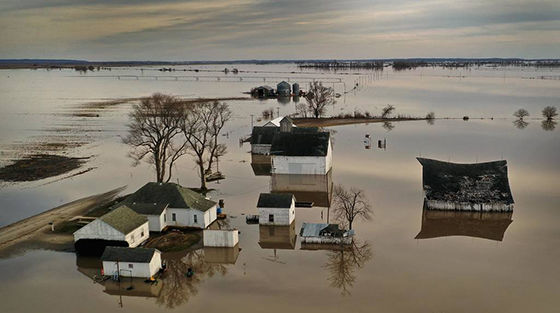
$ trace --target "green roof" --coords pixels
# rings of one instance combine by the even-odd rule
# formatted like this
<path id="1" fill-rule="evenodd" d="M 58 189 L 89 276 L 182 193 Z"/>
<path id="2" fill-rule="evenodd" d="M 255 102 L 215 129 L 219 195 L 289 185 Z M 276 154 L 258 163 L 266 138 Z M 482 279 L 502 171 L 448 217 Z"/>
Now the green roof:
<path id="1" fill-rule="evenodd" d="M 205 212 L 215 206 L 216 202 L 207 199 L 202 195 L 188 188 L 186 188 L 174 183 L 161 183 L 149 182 L 124 200 L 121 204 L 144 203 L 149 203 L 168 204 L 168 208 L 190 208 Z"/>
<path id="2" fill-rule="evenodd" d="M 133 230 L 139 227 L 148 221 L 146 217 L 138 214 L 131 209 L 125 205 L 120 205 L 115 209 L 98 218 L 102 221 L 108 224 L 117 230 L 123 233 L 123 234 L 127 234 Z"/>

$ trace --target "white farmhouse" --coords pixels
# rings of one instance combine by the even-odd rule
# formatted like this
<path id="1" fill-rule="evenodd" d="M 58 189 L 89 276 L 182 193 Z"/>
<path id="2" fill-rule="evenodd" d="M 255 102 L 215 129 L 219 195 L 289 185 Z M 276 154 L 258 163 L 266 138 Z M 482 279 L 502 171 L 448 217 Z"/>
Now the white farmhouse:
<path id="1" fill-rule="evenodd" d="M 156 274 L 162 267 L 161 254 L 159 250 L 151 248 L 132 248 L 108 246 L 101 257 L 104 275 L 113 276 L 118 276 L 149 278 Z"/>
<path id="2" fill-rule="evenodd" d="M 282 193 L 261 193 L 258 200 L 257 206 L 259 213 L 259 225 L 291 225 L 295 219 L 295 199 L 292 194 Z"/>
<path id="3" fill-rule="evenodd" d="M 270 150 L 272 157 L 272 174 L 302 174 L 325 175 L 332 169 L 332 146 L 329 132 L 323 132 L 319 131 L 315 128 L 295 128 L 282 124 L 280 128 L 280 132 L 274 137 Z"/>
<path id="4" fill-rule="evenodd" d="M 190 227 L 203 229 L 207 227 L 215 221 L 217 217 L 217 203 L 207 199 L 202 195 L 188 188 L 186 188 L 174 183 L 160 183 L 150 182 L 128 197 L 122 202 L 138 213 L 147 217 L 150 223 L 150 231 L 160 231 L 169 226 Z"/>
<path id="5" fill-rule="evenodd" d="M 73 233 L 75 246 L 77 253 L 85 254 L 100 255 L 106 246 L 115 246 L 136 247 L 148 239 L 149 233 L 148 219 L 144 216 L 138 214 L 125 205 L 121 205 L 108 213 L 95 220 Z"/>

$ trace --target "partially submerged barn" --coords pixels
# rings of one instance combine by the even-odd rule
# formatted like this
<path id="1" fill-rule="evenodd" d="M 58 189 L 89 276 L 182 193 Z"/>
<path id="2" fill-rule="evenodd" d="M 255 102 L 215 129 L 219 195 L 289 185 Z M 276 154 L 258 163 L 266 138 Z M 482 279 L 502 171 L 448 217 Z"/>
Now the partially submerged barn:
<path id="1" fill-rule="evenodd" d="M 277 174 L 327 174 L 332 167 L 332 147 L 329 132 L 324 132 L 320 131 L 316 128 L 295 128 L 288 125 L 281 125 L 280 131 L 273 139 L 270 151 L 272 158 L 272 173 Z"/>
<path id="2" fill-rule="evenodd" d="M 259 225 L 288 225 L 292 224 L 295 218 L 295 198 L 292 194 L 284 193 L 261 193 L 258 200 L 257 206 L 259 214 Z"/>
<path id="3" fill-rule="evenodd" d="M 136 247 L 148 239 L 149 233 L 148 219 L 146 217 L 136 213 L 126 205 L 120 205 L 113 210 L 79 229 L 73 234 L 76 251 L 81 254 L 90 255 L 100 255 L 104 250 L 106 246 L 113 246 Z"/>
<path id="4" fill-rule="evenodd" d="M 470 164 L 459 164 L 423 158 L 417 158 L 423 167 L 423 173 L 422 177 L 426 208 L 430 209 L 445 210 L 499 211 L 512 211 L 514 203 L 509 184 L 507 170 L 507 164 L 505 160 L 490 162 Z"/>

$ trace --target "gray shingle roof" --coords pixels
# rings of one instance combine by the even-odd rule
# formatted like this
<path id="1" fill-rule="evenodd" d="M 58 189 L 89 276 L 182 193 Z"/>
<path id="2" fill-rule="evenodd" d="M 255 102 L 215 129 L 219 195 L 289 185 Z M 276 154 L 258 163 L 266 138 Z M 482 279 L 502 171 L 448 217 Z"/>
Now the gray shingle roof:
<path id="1" fill-rule="evenodd" d="M 142 203 L 149 203 L 168 204 L 168 207 L 173 208 L 190 208 L 205 212 L 215 206 L 216 202 L 207 199 L 202 195 L 188 188 L 186 188 L 174 183 L 160 183 L 150 182 L 128 197 L 122 202 L 123 204 Z"/>
<path id="2" fill-rule="evenodd" d="M 129 262 L 146 263 L 150 262 L 153 256 L 157 249 L 151 248 L 143 248 L 135 247 L 137 248 L 121 247 L 109 246 L 105 248 L 105 249 L 101 257 L 101 261 L 110 261 Z"/>
<path id="3" fill-rule="evenodd" d="M 148 215 L 161 215 L 162 213 L 168 205 L 167 203 L 139 203 L 133 202 L 126 205 L 129 207 L 134 211 L 139 214 Z"/>
<path id="4" fill-rule="evenodd" d="M 455 202 L 482 203 L 487 203 L 496 202 L 508 204 L 512 204 L 513 200 L 509 185 L 507 170 L 507 163 L 505 160 L 481 163 L 469 164 L 462 164 L 446 162 L 431 159 L 417 158 L 423 167 L 423 186 L 425 193 L 426 199 Z"/>
<path id="5" fill-rule="evenodd" d="M 257 207 L 262 208 L 290 208 L 292 203 L 293 195 L 288 193 L 261 193 L 258 200 Z"/>
<path id="6" fill-rule="evenodd" d="M 124 234 L 127 234 L 133 230 L 139 227 L 148 221 L 146 217 L 136 213 L 126 205 L 119 205 L 118 207 L 107 213 L 99 218 L 102 221 L 108 224 L 117 230 Z"/>

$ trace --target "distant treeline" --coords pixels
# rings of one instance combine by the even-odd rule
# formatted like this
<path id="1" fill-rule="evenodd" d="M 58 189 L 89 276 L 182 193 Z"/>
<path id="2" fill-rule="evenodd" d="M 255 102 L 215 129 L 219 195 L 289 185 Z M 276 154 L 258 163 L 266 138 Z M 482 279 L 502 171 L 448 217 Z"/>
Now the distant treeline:
<path id="1" fill-rule="evenodd" d="M 327 69 L 329 70 L 348 69 L 364 69 L 383 70 L 384 62 L 380 61 L 370 62 L 341 62 L 335 61 L 333 62 L 320 62 L 302 63 L 298 63 L 298 67 L 301 68 Z"/>

